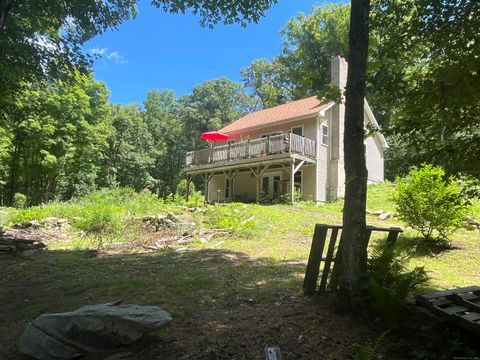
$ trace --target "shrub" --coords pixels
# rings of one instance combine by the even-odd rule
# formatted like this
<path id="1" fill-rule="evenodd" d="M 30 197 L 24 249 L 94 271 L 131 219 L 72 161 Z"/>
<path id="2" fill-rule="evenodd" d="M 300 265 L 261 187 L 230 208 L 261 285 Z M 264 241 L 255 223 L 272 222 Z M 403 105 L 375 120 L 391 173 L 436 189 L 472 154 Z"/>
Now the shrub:
<path id="1" fill-rule="evenodd" d="M 20 193 L 15 193 L 14 196 L 12 206 L 17 209 L 24 209 L 26 206 L 27 202 L 27 198 L 24 194 Z"/>
<path id="2" fill-rule="evenodd" d="M 370 276 L 369 287 L 369 297 L 370 307 L 382 314 L 388 321 L 395 321 L 400 313 L 407 297 L 411 296 L 427 283 L 428 279 L 427 273 L 423 267 L 417 267 L 409 271 L 405 265 L 405 259 L 401 258 L 392 248 L 384 247 L 386 248 L 374 250 L 371 257 L 368 261 L 368 272 Z"/>
<path id="3" fill-rule="evenodd" d="M 452 178 L 447 178 L 443 170 L 431 165 L 424 165 L 420 168 L 414 167 L 404 179 L 397 178 L 396 183 L 397 187 L 394 196 L 394 200 L 396 204 L 396 210 L 400 219 L 404 221 L 407 225 L 420 232 L 426 240 L 430 240 L 436 237 L 442 240 L 446 240 L 450 234 L 463 225 L 463 221 L 468 211 L 469 202 L 462 194 L 461 189 Z"/>

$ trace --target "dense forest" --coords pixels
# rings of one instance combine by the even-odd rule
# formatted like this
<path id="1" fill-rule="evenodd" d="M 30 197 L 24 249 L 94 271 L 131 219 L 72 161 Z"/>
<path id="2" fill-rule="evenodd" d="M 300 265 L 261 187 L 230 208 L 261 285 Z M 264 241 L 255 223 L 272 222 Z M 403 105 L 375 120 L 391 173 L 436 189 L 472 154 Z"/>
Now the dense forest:
<path id="1" fill-rule="evenodd" d="M 89 66 L 61 67 L 64 76 L 47 72 L 48 64 L 41 65 L 44 73 L 39 76 L 17 79 L 15 73 L 2 72 L 3 85 L 15 82 L 15 97 L 3 96 L 0 113 L 0 203 L 10 205 L 16 193 L 26 194 L 29 204 L 37 204 L 56 199 L 65 200 L 105 187 L 129 186 L 137 190 L 148 189 L 162 197 L 175 192 L 182 177 L 185 151 L 209 146 L 198 137 L 202 132 L 220 128 L 251 111 L 312 95 L 329 96 L 330 58 L 338 54 L 344 55 L 348 52 L 349 4 L 313 8 L 310 15 L 301 14 L 290 20 L 280 32 L 284 50 L 273 59 L 258 59 L 242 70 L 240 84 L 225 78 L 214 79 L 195 86 L 189 95 L 179 96 L 169 89 L 150 90 L 142 104 L 110 104 L 107 85 L 95 80 Z M 449 174 L 479 177 L 480 127 L 479 55 L 474 40 L 480 27 L 471 26 L 479 18 L 463 22 L 473 9 L 457 7 L 451 16 L 455 19 L 455 26 L 444 23 L 442 11 L 408 1 L 399 6 L 373 7 L 370 54 L 367 84 L 367 96 L 392 148 L 387 152 L 387 178 L 405 174 L 410 166 L 426 162 L 442 166 Z M 8 59 L 2 57 L 0 66 L 6 64 Z M 472 2 L 469 7 L 479 6 Z"/>

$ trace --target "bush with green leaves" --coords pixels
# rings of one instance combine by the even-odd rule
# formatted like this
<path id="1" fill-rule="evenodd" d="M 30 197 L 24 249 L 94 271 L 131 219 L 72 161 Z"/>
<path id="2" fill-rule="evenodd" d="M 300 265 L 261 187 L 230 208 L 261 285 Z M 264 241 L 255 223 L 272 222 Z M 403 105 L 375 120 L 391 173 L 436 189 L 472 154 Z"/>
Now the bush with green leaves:
<path id="1" fill-rule="evenodd" d="M 379 312 L 383 317 L 389 321 L 396 321 L 408 297 L 414 294 L 423 286 L 428 282 L 428 277 L 424 267 L 416 267 L 412 270 L 408 270 L 405 264 L 407 259 L 401 257 L 392 247 L 383 246 L 374 250 L 368 262 L 369 286 L 369 297 L 370 307 Z"/>
<path id="2" fill-rule="evenodd" d="M 428 164 L 425 164 L 420 167 L 414 167 L 404 179 L 397 178 L 396 183 L 396 191 L 394 195 L 394 199 L 396 206 L 396 210 L 399 218 L 412 228 L 420 232 L 426 240 L 432 240 L 436 238 L 442 240 L 447 240 L 449 235 L 459 228 L 463 226 L 463 222 L 468 212 L 470 204 L 469 200 L 462 194 L 462 190 L 453 178 L 447 177 L 442 169 Z"/>
<path id="3" fill-rule="evenodd" d="M 23 209 L 26 207 L 27 203 L 27 198 L 24 194 L 20 193 L 15 193 L 14 196 L 12 206 L 17 209 Z"/>

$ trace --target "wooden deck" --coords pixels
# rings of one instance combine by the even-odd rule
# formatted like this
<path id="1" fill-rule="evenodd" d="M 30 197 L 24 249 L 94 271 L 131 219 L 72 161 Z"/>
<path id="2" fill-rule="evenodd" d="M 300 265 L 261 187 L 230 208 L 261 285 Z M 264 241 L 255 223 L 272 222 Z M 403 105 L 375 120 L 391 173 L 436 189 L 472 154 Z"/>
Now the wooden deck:
<path id="1" fill-rule="evenodd" d="M 270 160 L 274 161 L 280 158 L 291 157 L 309 160 L 314 163 L 316 156 L 316 141 L 291 133 L 287 135 L 277 135 L 228 145 L 220 146 L 202 150 L 188 152 L 186 158 L 186 166 L 185 171 L 189 172 L 195 170 L 241 164 L 248 162 L 266 161 Z"/>

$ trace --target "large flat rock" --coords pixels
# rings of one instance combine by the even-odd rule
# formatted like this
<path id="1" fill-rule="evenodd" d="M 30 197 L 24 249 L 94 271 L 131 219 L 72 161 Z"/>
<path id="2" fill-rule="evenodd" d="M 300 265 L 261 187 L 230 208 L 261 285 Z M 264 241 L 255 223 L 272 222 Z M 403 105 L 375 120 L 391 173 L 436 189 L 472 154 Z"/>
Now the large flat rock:
<path id="1" fill-rule="evenodd" d="M 108 353 L 118 347 L 130 344 L 144 336 L 168 325 L 172 320 L 171 315 L 159 307 L 134 305 L 122 306 L 110 304 L 100 304 L 83 306 L 75 311 L 55 314 L 43 314 L 28 324 L 20 340 L 19 347 L 20 352 L 39 360 L 62 359 L 74 359 L 87 354 Z"/>

